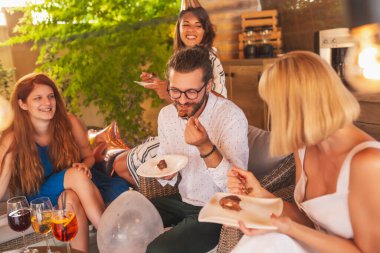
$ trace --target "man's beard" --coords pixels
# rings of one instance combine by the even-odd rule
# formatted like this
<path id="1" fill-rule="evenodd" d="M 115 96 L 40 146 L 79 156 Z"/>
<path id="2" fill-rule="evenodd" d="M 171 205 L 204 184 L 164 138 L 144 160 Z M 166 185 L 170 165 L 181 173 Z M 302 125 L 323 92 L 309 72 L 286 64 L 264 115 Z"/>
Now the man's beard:
<path id="1" fill-rule="evenodd" d="M 189 102 L 182 105 L 177 101 L 174 102 L 174 104 L 178 112 L 178 116 L 184 119 L 187 119 L 195 115 L 200 109 L 205 102 L 206 100 L 207 102 L 208 95 L 209 94 L 205 93 L 202 99 L 197 103 L 193 103 Z M 182 114 L 179 107 L 180 105 L 185 106 L 191 106 L 191 111 L 188 113 L 187 111 L 183 113 Z"/>

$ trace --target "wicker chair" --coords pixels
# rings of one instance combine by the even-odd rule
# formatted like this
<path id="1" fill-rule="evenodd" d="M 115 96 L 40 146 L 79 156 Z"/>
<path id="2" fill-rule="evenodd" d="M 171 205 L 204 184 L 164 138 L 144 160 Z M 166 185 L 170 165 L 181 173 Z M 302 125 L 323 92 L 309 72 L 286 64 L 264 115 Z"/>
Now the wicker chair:
<path id="1" fill-rule="evenodd" d="M 293 201 L 293 197 L 295 174 L 295 165 L 293 155 L 285 157 L 278 167 L 272 170 L 271 173 L 263 177 L 260 181 L 263 186 L 268 190 L 272 192 L 277 196 L 289 201 Z M 149 199 L 156 197 L 169 195 L 178 192 L 177 185 L 173 187 L 169 185 L 162 187 L 155 179 L 140 177 L 140 183 L 139 192 L 141 193 Z M 239 229 L 230 227 L 223 227 L 220 236 L 217 253 L 225 253 L 230 252 L 240 239 L 243 236 Z"/>

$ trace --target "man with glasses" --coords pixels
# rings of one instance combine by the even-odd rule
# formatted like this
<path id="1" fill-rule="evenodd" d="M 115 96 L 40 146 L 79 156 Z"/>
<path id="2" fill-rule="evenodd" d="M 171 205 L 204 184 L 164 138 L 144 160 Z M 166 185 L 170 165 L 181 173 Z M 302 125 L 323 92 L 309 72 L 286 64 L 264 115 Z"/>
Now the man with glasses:
<path id="1" fill-rule="evenodd" d="M 181 179 L 178 186 L 179 194 L 156 198 L 151 200 L 160 213 L 165 227 L 175 226 L 159 236 L 148 245 L 147 253 L 206 252 L 214 248 L 218 243 L 221 225 L 212 223 L 204 223 L 198 222 L 198 215 L 200 210 L 216 192 L 226 191 L 227 171 L 234 165 L 241 168 L 247 168 L 248 158 L 248 147 L 247 134 L 248 124 L 243 112 L 229 100 L 216 96 L 211 93 L 213 74 L 208 50 L 197 46 L 174 53 L 168 64 L 168 71 L 169 81 L 168 92 L 174 103 L 163 108 L 160 112 L 158 120 L 158 136 L 160 144 L 157 155 L 172 154 L 181 154 L 187 156 L 189 160 L 187 166 L 180 171 Z M 179 177 L 175 174 L 159 180 L 162 185 L 169 184 L 174 185 Z"/>

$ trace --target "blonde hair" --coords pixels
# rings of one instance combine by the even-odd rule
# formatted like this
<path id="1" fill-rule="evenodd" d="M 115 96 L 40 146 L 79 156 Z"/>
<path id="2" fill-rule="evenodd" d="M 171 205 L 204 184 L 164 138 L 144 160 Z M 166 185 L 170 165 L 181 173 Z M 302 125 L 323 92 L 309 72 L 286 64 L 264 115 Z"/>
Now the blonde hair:
<path id="1" fill-rule="evenodd" d="M 306 146 L 317 144 L 343 126 L 354 121 L 359 116 L 360 108 L 358 103 L 354 96 L 350 93 L 332 68 L 316 54 L 304 51 L 295 51 L 286 54 L 275 62 L 273 65 L 264 72 L 259 83 L 259 94 L 268 105 L 271 116 L 271 121 L 272 133 L 270 147 L 271 155 L 288 154 L 297 149 Z"/>

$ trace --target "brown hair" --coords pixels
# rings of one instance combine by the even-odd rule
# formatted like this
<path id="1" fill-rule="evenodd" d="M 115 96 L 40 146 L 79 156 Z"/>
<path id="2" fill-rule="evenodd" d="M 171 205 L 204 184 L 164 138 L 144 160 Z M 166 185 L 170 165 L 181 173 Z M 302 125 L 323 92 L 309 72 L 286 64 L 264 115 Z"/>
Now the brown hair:
<path id="1" fill-rule="evenodd" d="M 200 44 L 201 45 L 210 51 L 212 50 L 212 47 L 215 36 L 215 32 L 213 26 L 207 13 L 205 9 L 201 7 L 197 7 L 195 8 L 191 7 L 187 9 L 180 12 L 176 25 L 175 29 L 174 38 L 174 51 L 177 51 L 186 47 L 182 40 L 181 41 L 180 30 L 180 24 L 182 19 L 185 14 L 190 13 L 191 13 L 196 16 L 199 20 L 205 32 L 204 33 L 202 40 Z"/>
<path id="2" fill-rule="evenodd" d="M 205 48 L 201 46 L 195 46 L 195 47 L 183 49 L 174 53 L 170 59 L 167 65 L 167 76 L 170 70 L 173 70 L 177 72 L 184 73 L 188 73 L 200 68 L 203 72 L 203 77 L 202 79 L 204 83 L 208 82 L 213 79 L 213 70 L 211 61 L 209 57 L 209 51 Z"/>
<path id="3" fill-rule="evenodd" d="M 71 130 L 71 124 L 68 117 L 64 102 L 55 84 L 49 77 L 44 74 L 38 73 L 32 73 L 21 78 L 16 84 L 11 97 L 11 104 L 15 114 L 13 123 L 4 133 L 3 137 L 9 132 L 14 132 L 14 141 L 12 147 L 14 165 L 12 169 L 12 173 L 9 187 L 13 195 L 18 189 L 24 194 L 30 195 L 36 193 L 43 182 L 44 172 L 38 152 L 33 133 L 34 128 L 29 116 L 29 112 L 20 108 L 18 101 L 21 100 L 25 103 L 29 95 L 37 84 L 42 85 L 46 85 L 52 88 L 56 101 L 56 110 L 54 116 L 50 121 L 48 130 L 51 137 L 48 149 L 48 154 L 53 166 L 54 171 L 60 171 L 66 168 L 71 167 L 72 163 L 80 160 L 80 152 Z"/>
<path id="4" fill-rule="evenodd" d="M 305 146 L 314 145 L 320 142 L 345 125 L 354 121 L 359 116 L 360 110 L 359 104 L 355 98 L 344 85 L 333 69 L 317 55 L 313 53 L 304 51 L 296 51 L 285 54 L 263 73 L 259 83 L 259 94 L 268 105 L 271 118 L 272 134 L 270 148 L 272 155 L 287 154 Z"/>

